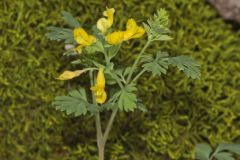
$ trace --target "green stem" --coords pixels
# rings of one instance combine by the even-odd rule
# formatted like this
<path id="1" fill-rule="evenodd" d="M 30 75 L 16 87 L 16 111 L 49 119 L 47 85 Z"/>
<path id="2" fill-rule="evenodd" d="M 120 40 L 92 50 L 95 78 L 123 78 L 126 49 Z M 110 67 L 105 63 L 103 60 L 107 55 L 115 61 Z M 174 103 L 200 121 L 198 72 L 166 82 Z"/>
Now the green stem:
<path id="1" fill-rule="evenodd" d="M 111 115 L 110 119 L 107 125 L 106 129 L 104 133 L 103 138 L 104 146 L 106 142 L 109 135 L 110 129 L 111 131 L 112 125 L 113 123 L 118 110 L 118 107 L 116 107 L 113 111 Z"/>
<path id="2" fill-rule="evenodd" d="M 95 117 L 96 121 L 97 137 L 97 142 L 98 150 L 99 160 L 104 160 L 104 153 L 105 143 L 104 143 L 102 131 L 101 126 L 100 114 L 98 113 L 96 113 Z"/>
<path id="3" fill-rule="evenodd" d="M 104 54 L 103 52 L 105 59 L 107 67 L 110 63 L 110 59 L 105 51 Z"/>
<path id="4" fill-rule="evenodd" d="M 151 41 L 149 39 L 139 54 L 137 58 L 134 62 L 133 67 L 132 65 L 131 70 L 127 78 L 127 83 L 129 83 L 132 77 L 132 75 L 135 70 L 140 59 L 142 55 L 150 44 Z"/>
<path id="5" fill-rule="evenodd" d="M 111 73 L 111 75 L 117 82 L 120 88 L 124 88 L 124 87 L 119 79 L 115 73 Z"/>
<path id="6" fill-rule="evenodd" d="M 215 156 L 218 151 L 217 150 L 213 153 L 212 153 L 209 159 L 209 160 L 213 160 Z"/>
<path id="7" fill-rule="evenodd" d="M 139 74 L 135 76 L 132 81 L 133 81 L 133 82 L 138 80 L 138 78 L 145 72 L 144 68 L 142 71 L 138 73 Z"/>

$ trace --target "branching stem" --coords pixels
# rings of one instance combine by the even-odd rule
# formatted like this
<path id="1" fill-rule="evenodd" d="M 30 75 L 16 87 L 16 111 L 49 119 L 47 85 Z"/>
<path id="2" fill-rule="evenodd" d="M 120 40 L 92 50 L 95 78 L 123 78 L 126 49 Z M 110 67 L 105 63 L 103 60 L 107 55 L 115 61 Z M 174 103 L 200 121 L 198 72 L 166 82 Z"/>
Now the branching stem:
<path id="1" fill-rule="evenodd" d="M 149 39 L 139 54 L 137 58 L 134 62 L 133 67 L 132 65 L 131 70 L 127 78 L 127 83 L 129 83 L 132 77 L 133 72 L 134 72 L 137 67 L 137 65 L 142 55 L 150 44 L 151 41 Z"/>
<path id="2" fill-rule="evenodd" d="M 104 155 L 105 145 L 107 141 L 109 135 L 110 129 L 111 131 L 112 125 L 113 123 L 118 110 L 117 106 L 113 111 L 109 120 L 105 131 L 104 134 L 103 134 L 101 126 L 101 121 L 100 114 L 99 112 L 95 114 L 95 119 L 97 134 L 97 138 L 98 154 L 99 160 L 104 160 Z M 90 83 L 92 87 L 94 85 L 93 72 L 91 69 L 89 73 L 90 77 Z M 92 99 L 93 103 L 97 105 L 94 94 L 92 92 Z"/>

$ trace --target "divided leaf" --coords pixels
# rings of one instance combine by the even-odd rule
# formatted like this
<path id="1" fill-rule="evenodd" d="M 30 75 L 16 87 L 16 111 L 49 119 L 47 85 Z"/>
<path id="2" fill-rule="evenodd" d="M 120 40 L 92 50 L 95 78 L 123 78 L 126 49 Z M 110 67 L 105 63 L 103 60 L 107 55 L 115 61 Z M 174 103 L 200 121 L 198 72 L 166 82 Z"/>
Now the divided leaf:
<path id="1" fill-rule="evenodd" d="M 112 59 L 114 57 L 115 57 L 119 50 L 121 46 L 121 44 L 117 45 L 115 45 L 108 47 L 107 52 L 109 58 Z"/>
<path id="2" fill-rule="evenodd" d="M 130 111 L 132 111 L 137 108 L 137 97 L 135 93 L 137 90 L 136 86 L 133 83 L 128 85 L 116 94 L 119 94 L 118 105 L 121 111 L 122 110 L 123 110 L 127 112 Z"/>
<path id="3" fill-rule="evenodd" d="M 137 108 L 141 111 L 145 113 L 148 111 L 146 106 L 144 105 L 140 99 L 138 99 L 137 106 Z"/>
<path id="4" fill-rule="evenodd" d="M 73 35 L 73 31 L 71 29 L 56 27 L 49 27 L 46 29 L 50 31 L 45 35 L 51 40 L 55 40 L 58 41 L 63 40 L 66 42 L 64 43 L 70 44 L 74 44 L 75 42 Z"/>
<path id="5" fill-rule="evenodd" d="M 170 31 L 168 28 L 169 22 L 169 18 L 168 14 L 165 9 L 161 9 L 157 11 L 157 12 L 151 20 L 150 18 L 147 22 L 147 25 L 145 22 L 143 25 L 145 29 L 149 39 L 153 41 L 157 40 L 161 41 L 165 41 L 173 39 L 171 37 L 167 35 L 168 33 L 169 35 Z"/>
<path id="6" fill-rule="evenodd" d="M 187 77 L 191 77 L 193 79 L 198 79 L 200 76 L 200 66 L 195 60 L 190 57 L 183 55 L 181 56 L 180 56 L 169 58 L 169 64 L 179 67 L 177 68 L 182 71 L 186 74 Z"/>
<path id="7" fill-rule="evenodd" d="M 198 144 L 196 147 L 196 159 L 201 160 L 209 160 L 210 155 L 212 151 L 212 148 L 207 144 Z"/>
<path id="8" fill-rule="evenodd" d="M 78 55 L 77 51 L 76 53 L 72 48 L 71 50 L 67 50 L 67 51 L 63 53 L 63 56 L 71 56 Z"/>
<path id="9" fill-rule="evenodd" d="M 223 143 L 219 145 L 216 150 L 218 151 L 216 152 L 225 151 L 229 151 L 240 155 L 240 144 L 229 144 Z"/>
<path id="10" fill-rule="evenodd" d="M 97 52 L 101 52 L 101 53 L 105 52 L 104 48 L 101 42 L 97 40 L 97 41 L 89 46 L 87 46 L 85 47 L 85 51 L 89 54 L 93 54 Z"/>
<path id="11" fill-rule="evenodd" d="M 213 158 L 217 160 L 235 160 L 234 156 L 233 158 L 233 153 L 240 154 L 240 144 L 227 144 L 223 143 L 219 145 L 214 152 L 212 151 L 211 147 L 207 144 L 198 144 L 196 147 L 196 158 L 200 160 L 212 160 Z"/>
<path id="12" fill-rule="evenodd" d="M 73 14 L 68 13 L 70 12 L 63 11 L 61 12 L 64 20 L 72 27 L 76 28 L 81 27 L 80 23 L 71 15 Z"/>
<path id="13" fill-rule="evenodd" d="M 221 152 L 217 153 L 214 157 L 218 160 L 235 160 L 235 158 L 233 158 L 233 154 L 228 152 Z"/>
<path id="14" fill-rule="evenodd" d="M 63 41 L 67 44 L 75 44 L 75 41 L 73 35 L 73 31 L 71 29 L 56 27 L 48 27 L 49 32 L 45 35 L 51 40 L 58 40 L 56 41 L 65 40 Z M 65 11 L 62 11 L 62 15 L 64 20 L 72 27 L 77 28 L 81 26 L 77 20 L 69 13 Z"/>
<path id="15" fill-rule="evenodd" d="M 87 112 L 87 107 L 88 103 L 85 90 L 84 88 L 80 88 L 79 90 L 74 90 L 70 92 L 67 96 L 60 96 L 56 97 L 53 103 L 57 110 L 64 111 L 69 115 L 70 114 L 74 114 L 74 116 L 85 115 Z"/>
<path id="16" fill-rule="evenodd" d="M 168 54 L 165 52 L 158 52 L 155 59 L 153 60 L 149 58 L 147 61 L 147 63 L 143 64 L 144 71 L 145 70 L 149 72 L 152 72 L 153 76 L 154 76 L 158 75 L 159 77 L 162 73 L 165 74 L 166 74 L 168 67 L 169 63 L 168 62 Z"/>

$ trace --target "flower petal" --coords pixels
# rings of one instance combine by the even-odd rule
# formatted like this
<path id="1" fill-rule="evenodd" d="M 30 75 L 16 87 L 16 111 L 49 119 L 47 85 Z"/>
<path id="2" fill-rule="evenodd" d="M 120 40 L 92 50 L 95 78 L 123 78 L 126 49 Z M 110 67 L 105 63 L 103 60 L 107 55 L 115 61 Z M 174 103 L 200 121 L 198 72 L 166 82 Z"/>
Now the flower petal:
<path id="1" fill-rule="evenodd" d="M 100 88 L 105 88 L 105 83 L 104 70 L 103 68 L 100 68 L 98 72 L 96 82 L 97 86 L 102 87 Z"/>
<path id="2" fill-rule="evenodd" d="M 107 8 L 106 11 L 103 12 L 103 15 L 107 17 L 113 16 L 114 12 L 115 14 L 115 9 L 113 8 Z"/>
<path id="3" fill-rule="evenodd" d="M 107 97 L 107 95 L 105 91 L 103 89 L 103 93 L 99 96 L 96 96 L 96 102 L 102 104 L 106 101 Z"/>
<path id="4" fill-rule="evenodd" d="M 108 27 L 108 20 L 105 18 L 100 18 L 97 22 L 97 27 L 101 32 L 105 33 L 107 31 Z"/>
<path id="5" fill-rule="evenodd" d="M 61 80 L 68 80 L 79 76 L 87 70 L 77 70 L 75 71 L 65 71 L 56 79 Z"/>
<path id="6" fill-rule="evenodd" d="M 96 100 L 96 102 L 101 104 L 105 102 L 107 97 L 107 95 L 104 89 L 105 88 L 105 84 L 104 69 L 102 68 L 100 68 L 98 72 L 95 86 L 93 86 L 90 88 L 94 93 Z"/>
<path id="7" fill-rule="evenodd" d="M 97 22 L 97 28 L 104 33 L 108 30 L 107 29 L 111 27 L 113 23 L 113 17 L 115 10 L 114 8 L 110 8 L 109 10 L 107 7 L 106 11 L 103 12 L 103 15 L 108 18 L 100 18 Z"/>
<path id="8" fill-rule="evenodd" d="M 122 31 L 117 31 L 112 33 L 108 35 L 107 35 L 106 39 L 109 44 L 115 45 L 121 43 L 124 39 L 124 32 Z"/>
<path id="9" fill-rule="evenodd" d="M 145 32 L 144 28 L 140 27 L 138 27 L 138 29 L 136 33 L 131 37 L 134 38 L 139 38 L 143 36 Z"/>
<path id="10" fill-rule="evenodd" d="M 128 31 L 136 32 L 138 28 L 137 24 L 135 20 L 131 18 L 131 20 L 130 18 L 127 22 L 126 29 Z"/>
<path id="11" fill-rule="evenodd" d="M 74 36 L 74 38 L 79 37 L 81 37 L 83 39 L 87 39 L 88 37 L 88 33 L 82 28 L 75 28 L 73 32 Z"/>
<path id="12" fill-rule="evenodd" d="M 74 38 L 78 44 L 85 46 L 90 45 L 97 39 L 93 36 L 92 35 L 88 35 L 88 33 L 82 28 L 76 28 L 75 30 L 74 28 L 73 35 L 74 33 Z"/>
<path id="13" fill-rule="evenodd" d="M 138 26 L 135 20 L 131 18 L 131 20 L 130 18 L 127 22 L 126 29 L 126 31 L 124 31 L 124 41 L 126 41 L 133 38 L 138 38 L 142 36 L 145 32 L 143 28 Z"/>

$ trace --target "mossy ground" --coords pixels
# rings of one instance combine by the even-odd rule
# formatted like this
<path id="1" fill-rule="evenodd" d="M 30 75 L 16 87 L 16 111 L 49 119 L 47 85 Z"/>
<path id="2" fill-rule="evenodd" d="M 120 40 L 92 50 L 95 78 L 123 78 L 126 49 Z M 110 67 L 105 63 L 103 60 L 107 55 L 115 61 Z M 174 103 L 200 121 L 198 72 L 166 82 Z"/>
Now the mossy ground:
<path id="1" fill-rule="evenodd" d="M 139 93 L 150 110 L 144 114 L 139 112 L 118 114 L 106 150 L 107 159 L 116 160 L 129 160 L 194 159 L 194 145 L 200 142 L 207 142 L 214 146 L 218 143 L 224 141 L 239 143 L 240 139 L 239 121 L 240 101 L 240 32 L 232 30 L 231 26 L 218 17 L 214 9 L 202 0 L 126 0 L 118 1 L 84 0 L 0 0 L 0 51 L 1 55 L 0 62 L 0 160 L 65 160 L 96 159 L 96 147 L 94 121 L 92 117 L 85 117 L 75 118 L 56 111 L 50 106 L 54 96 L 64 94 L 74 86 L 83 84 L 76 80 L 64 83 L 56 80 L 57 75 L 69 66 L 70 58 L 62 57 L 63 43 L 51 42 L 45 37 L 46 27 L 55 25 L 66 26 L 60 16 L 60 11 L 64 10 L 72 12 L 86 29 L 95 23 L 107 5 L 116 9 L 116 18 L 115 25 L 117 29 L 123 27 L 128 17 L 132 17 L 138 20 L 138 23 L 145 21 L 158 9 L 162 7 L 167 9 L 170 14 L 173 41 L 155 45 L 148 49 L 148 53 L 153 54 L 160 49 L 166 50 L 172 55 L 186 54 L 195 58 L 201 65 L 202 76 L 200 80 L 192 81 L 173 69 L 165 76 L 153 78 L 146 74 L 139 82 Z M 140 47 L 145 41 L 136 40 L 126 44 L 117 60 L 119 63 L 126 62 L 130 64 Z M 104 119 L 110 115 L 106 113 Z M 120 23 L 120 27 L 116 25 Z"/>

